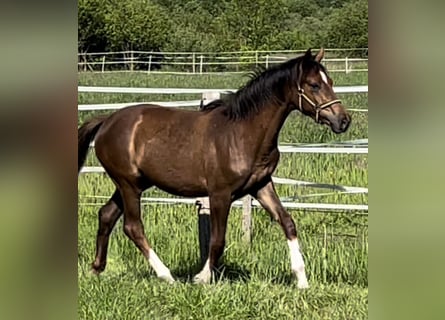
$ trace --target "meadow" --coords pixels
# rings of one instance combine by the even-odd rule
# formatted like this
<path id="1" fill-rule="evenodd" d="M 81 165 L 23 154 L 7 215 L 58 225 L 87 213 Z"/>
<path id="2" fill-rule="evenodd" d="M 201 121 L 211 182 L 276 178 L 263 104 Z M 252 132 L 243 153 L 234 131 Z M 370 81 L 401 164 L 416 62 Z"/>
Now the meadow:
<path id="1" fill-rule="evenodd" d="M 324 212 L 301 210 L 290 210 L 298 227 L 310 285 L 309 290 L 299 291 L 291 275 L 288 249 L 282 229 L 261 209 L 254 209 L 252 244 L 242 242 L 241 210 L 233 207 L 229 219 L 226 248 L 221 271 L 214 284 L 197 286 L 190 281 L 200 267 L 196 210 L 194 206 L 182 204 L 174 205 L 143 203 L 143 218 L 147 236 L 153 248 L 179 281 L 172 285 L 159 281 L 136 247 L 127 239 L 122 230 L 122 221 L 119 221 L 111 236 L 107 269 L 98 277 L 89 275 L 90 264 L 94 258 L 97 227 L 97 211 L 115 189 L 105 174 L 80 174 L 78 185 L 79 200 L 78 221 L 78 318 L 83 319 L 344 319 L 366 319 L 368 294 L 368 215 L 358 212 Z M 339 185 L 368 187 L 368 155 L 283 154 L 274 176 Z M 178 75 L 135 73 L 79 73 L 78 85 L 147 87 L 238 88 L 248 80 L 246 76 L 237 74 L 223 75 Z M 347 133 L 338 135 L 295 112 L 288 118 L 280 136 L 280 143 L 319 143 L 344 141 L 368 137 L 368 112 L 353 112 L 353 122 Z M 333 192 L 323 196 L 327 191 L 323 189 L 278 185 L 277 190 L 280 197 L 291 201 L 333 203 L 368 204 L 368 195 L 356 195 Z M 183 100 L 200 99 L 200 95 L 160 95 L 79 93 L 79 104 Z M 367 73 L 354 72 L 349 74 L 331 73 L 335 86 L 367 84 Z M 367 108 L 367 94 L 345 94 L 339 96 L 348 108 Z M 150 188 L 143 196 L 172 197 L 159 190 Z M 91 116 L 100 112 L 79 112 L 79 124 Z M 94 153 L 90 152 L 86 165 L 98 165 Z"/>

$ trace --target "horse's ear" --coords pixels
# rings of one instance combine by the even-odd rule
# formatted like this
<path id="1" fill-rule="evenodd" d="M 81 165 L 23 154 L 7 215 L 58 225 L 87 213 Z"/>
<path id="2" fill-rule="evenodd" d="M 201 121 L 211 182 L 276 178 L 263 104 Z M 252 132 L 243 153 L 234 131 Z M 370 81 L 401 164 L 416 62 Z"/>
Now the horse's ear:
<path id="1" fill-rule="evenodd" d="M 320 63 L 324 56 L 324 48 L 321 48 L 320 50 L 315 57 L 315 62 L 316 60 L 319 64 Z"/>
<path id="2" fill-rule="evenodd" d="M 305 53 L 304 58 L 308 59 L 312 59 L 313 58 L 311 50 L 311 48 L 309 48 Z"/>

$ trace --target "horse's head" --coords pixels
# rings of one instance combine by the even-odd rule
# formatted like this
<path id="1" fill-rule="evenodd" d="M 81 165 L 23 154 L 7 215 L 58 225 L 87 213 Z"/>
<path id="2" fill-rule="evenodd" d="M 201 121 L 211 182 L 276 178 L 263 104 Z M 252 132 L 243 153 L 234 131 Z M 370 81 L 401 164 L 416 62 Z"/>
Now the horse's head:
<path id="1" fill-rule="evenodd" d="M 333 90 L 333 82 L 327 73 L 325 67 L 320 63 L 324 55 L 324 51 L 322 48 L 314 57 L 309 49 L 302 58 L 302 62 L 298 64 L 297 94 L 293 96 L 296 97 L 295 105 L 302 113 L 311 117 L 318 123 L 323 123 L 330 126 L 333 132 L 337 133 L 341 133 L 346 131 L 350 124 L 351 118 L 337 97 Z"/>

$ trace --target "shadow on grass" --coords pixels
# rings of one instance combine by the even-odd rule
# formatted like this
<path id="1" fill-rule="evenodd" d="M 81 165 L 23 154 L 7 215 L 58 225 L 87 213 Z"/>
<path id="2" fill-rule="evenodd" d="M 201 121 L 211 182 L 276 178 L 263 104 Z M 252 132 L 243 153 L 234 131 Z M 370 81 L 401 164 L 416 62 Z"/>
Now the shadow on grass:
<path id="1" fill-rule="evenodd" d="M 214 271 L 212 283 L 217 283 L 221 281 L 238 282 L 245 282 L 250 280 L 251 276 L 250 272 L 244 268 L 238 265 L 234 264 L 226 264 L 222 263 Z M 193 279 L 196 274 L 201 270 L 202 266 L 201 262 L 196 262 L 193 264 L 185 263 L 183 267 L 179 267 L 175 269 L 171 270 L 173 277 L 178 281 L 184 283 L 193 283 Z M 155 273 L 151 270 L 134 270 L 134 276 L 140 280 L 148 278 L 156 277 Z"/>
<path id="2" fill-rule="evenodd" d="M 222 281 L 237 282 L 246 282 L 250 280 L 251 279 L 251 275 L 250 271 L 238 265 L 234 264 L 221 264 L 215 271 L 215 275 L 214 277 L 216 282 Z"/>
<path id="3" fill-rule="evenodd" d="M 226 282 L 235 283 L 246 283 L 252 280 L 251 271 L 235 263 L 221 263 L 217 269 L 213 273 L 212 283 Z M 185 263 L 175 269 L 171 270 L 174 279 L 180 283 L 187 284 L 192 284 L 194 276 L 201 270 L 202 265 L 198 260 L 193 263 Z M 328 274 L 325 280 L 318 279 L 312 279 L 309 275 L 309 285 L 316 284 L 333 285 L 337 285 L 341 284 L 366 288 L 368 285 L 367 281 L 361 281 L 353 277 L 343 277 L 341 278 L 337 275 Z M 289 270 L 288 272 L 278 273 L 271 273 L 260 276 L 261 280 L 276 285 L 291 287 L 296 287 L 298 281 L 294 274 Z M 133 267 L 131 272 L 134 277 L 139 280 L 150 279 L 157 279 L 155 273 L 150 267 L 141 270 Z M 113 275 L 119 277 L 126 277 L 127 272 L 123 271 Z M 105 271 L 105 277 L 107 274 Z M 111 276 L 109 272 L 108 276 Z"/>

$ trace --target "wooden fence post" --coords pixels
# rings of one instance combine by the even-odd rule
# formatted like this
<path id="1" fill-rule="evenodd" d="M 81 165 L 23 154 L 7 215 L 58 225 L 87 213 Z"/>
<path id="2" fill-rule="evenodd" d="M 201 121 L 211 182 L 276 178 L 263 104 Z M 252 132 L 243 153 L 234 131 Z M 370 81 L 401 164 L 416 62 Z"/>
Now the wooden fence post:
<path id="1" fill-rule="evenodd" d="M 197 198 L 196 203 L 198 214 L 198 229 L 199 235 L 200 255 L 202 266 L 206 263 L 208 256 L 209 251 L 210 233 L 210 205 L 208 197 L 200 197 L 202 198 Z M 202 94 L 202 99 L 204 105 L 212 101 L 220 98 L 220 92 L 207 92 Z"/>
<path id="2" fill-rule="evenodd" d="M 203 70 L 203 57 L 204 59 L 203 55 L 200 55 L 200 69 L 199 73 L 202 74 Z"/>
<path id="3" fill-rule="evenodd" d="M 130 62 L 131 60 L 130 65 L 130 70 L 133 71 L 134 69 L 134 61 L 133 63 L 134 59 L 134 53 L 132 50 L 130 53 Z"/>
<path id="4" fill-rule="evenodd" d="M 152 55 L 149 55 L 148 68 L 148 73 L 150 73 L 151 69 L 152 59 Z"/>
<path id="5" fill-rule="evenodd" d="M 105 61 L 106 57 L 104 56 L 103 55 L 102 64 L 102 74 L 104 72 L 105 68 Z"/>
<path id="6" fill-rule="evenodd" d="M 88 71 L 87 70 L 87 56 L 85 52 L 83 56 L 84 60 L 84 72 Z"/>
<path id="7" fill-rule="evenodd" d="M 242 221 L 243 241 L 249 243 L 251 242 L 252 230 L 252 199 L 250 195 L 246 195 L 243 199 L 243 208 Z"/>

